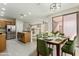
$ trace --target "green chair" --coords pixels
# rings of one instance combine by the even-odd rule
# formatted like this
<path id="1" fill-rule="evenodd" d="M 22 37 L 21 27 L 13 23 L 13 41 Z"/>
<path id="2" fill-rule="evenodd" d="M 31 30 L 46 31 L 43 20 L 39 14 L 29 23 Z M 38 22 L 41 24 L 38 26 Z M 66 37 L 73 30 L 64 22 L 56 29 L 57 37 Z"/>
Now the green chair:
<path id="1" fill-rule="evenodd" d="M 70 45 L 68 44 L 74 43 L 74 42 L 77 37 L 75 35 L 74 40 L 69 40 L 68 38 L 68 41 L 64 44 Z"/>
<path id="2" fill-rule="evenodd" d="M 53 52 L 53 49 L 48 47 L 47 44 L 47 42 L 45 40 L 37 39 L 37 53 L 39 57 L 39 54 L 43 56 L 47 56 L 51 54 L 52 55 L 53 55 L 52 50 Z"/>
<path id="3" fill-rule="evenodd" d="M 75 53 L 74 42 L 76 38 L 76 36 L 75 36 L 73 41 L 69 40 L 65 43 L 65 45 L 61 48 L 62 52 L 61 54 L 63 55 L 63 51 L 65 53 L 72 54 L 70 55 L 75 56 Z"/>

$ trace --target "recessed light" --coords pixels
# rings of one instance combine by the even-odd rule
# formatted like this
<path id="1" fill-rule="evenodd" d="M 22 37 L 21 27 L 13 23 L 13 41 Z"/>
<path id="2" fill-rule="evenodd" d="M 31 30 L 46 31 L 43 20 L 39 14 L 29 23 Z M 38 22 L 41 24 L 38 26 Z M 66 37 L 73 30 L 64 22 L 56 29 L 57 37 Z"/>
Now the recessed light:
<path id="1" fill-rule="evenodd" d="M 20 17 L 24 17 L 28 15 L 25 14 L 20 14 Z"/>
<path id="2" fill-rule="evenodd" d="M 31 15 L 31 12 L 28 12 L 29 15 Z"/>
<path id="3" fill-rule="evenodd" d="M 6 12 L 1 11 L 1 14 L 4 14 Z"/>
<path id="4" fill-rule="evenodd" d="M 7 9 L 4 8 L 0 8 L 4 11 Z"/>
<path id="5" fill-rule="evenodd" d="M 24 17 L 28 15 L 24 14 Z"/>
<path id="6" fill-rule="evenodd" d="M 2 13 L 0 16 L 4 16 Z"/>

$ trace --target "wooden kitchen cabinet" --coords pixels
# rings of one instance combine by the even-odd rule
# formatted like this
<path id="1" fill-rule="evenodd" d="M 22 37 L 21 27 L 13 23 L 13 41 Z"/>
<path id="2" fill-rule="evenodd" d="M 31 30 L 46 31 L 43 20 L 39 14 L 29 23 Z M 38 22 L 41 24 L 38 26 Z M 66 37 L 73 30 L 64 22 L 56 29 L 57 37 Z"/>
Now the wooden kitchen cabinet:
<path id="1" fill-rule="evenodd" d="M 1 20 L 0 21 L 0 27 L 5 27 L 5 22 Z"/>
<path id="2" fill-rule="evenodd" d="M 17 36 L 19 41 L 23 42 L 24 43 L 30 42 L 31 38 L 31 33 L 29 32 L 22 32 L 17 34 L 19 35 Z"/>
<path id="3" fill-rule="evenodd" d="M 0 19 L 0 28 L 5 28 L 7 24 L 8 25 L 15 25 L 16 24 L 16 20 L 14 19 Z"/>
<path id="4" fill-rule="evenodd" d="M 5 21 L 6 26 L 7 25 L 10 25 L 10 22 L 9 21 Z"/>
<path id="5" fill-rule="evenodd" d="M 5 24 L 8 25 L 15 25 L 15 21 L 13 20 L 8 20 L 10 21 L 5 21 Z"/>
<path id="6" fill-rule="evenodd" d="M 5 28 L 7 24 L 8 25 L 15 25 L 16 23 L 16 21 L 15 20 L 11 20 L 3 19 L 4 20 L 0 20 L 0 28 Z"/>
<path id="7" fill-rule="evenodd" d="M 30 42 L 30 38 L 31 40 L 30 36 L 31 38 L 30 33 L 30 32 L 23 32 L 23 36 L 21 41 L 25 43 Z"/>
<path id="8" fill-rule="evenodd" d="M 5 37 L 7 37 L 3 34 L 0 34 L 0 52 L 1 52 L 5 51 L 6 47 L 6 41 Z"/>

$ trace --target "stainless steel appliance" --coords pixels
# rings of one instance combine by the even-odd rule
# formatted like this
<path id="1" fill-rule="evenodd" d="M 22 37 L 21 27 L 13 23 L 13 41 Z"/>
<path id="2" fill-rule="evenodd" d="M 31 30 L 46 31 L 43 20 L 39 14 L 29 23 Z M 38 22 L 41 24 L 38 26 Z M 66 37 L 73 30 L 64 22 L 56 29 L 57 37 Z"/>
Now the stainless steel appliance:
<path id="1" fill-rule="evenodd" d="M 15 39 L 16 37 L 16 30 L 15 25 L 7 25 L 6 28 L 7 39 Z"/>

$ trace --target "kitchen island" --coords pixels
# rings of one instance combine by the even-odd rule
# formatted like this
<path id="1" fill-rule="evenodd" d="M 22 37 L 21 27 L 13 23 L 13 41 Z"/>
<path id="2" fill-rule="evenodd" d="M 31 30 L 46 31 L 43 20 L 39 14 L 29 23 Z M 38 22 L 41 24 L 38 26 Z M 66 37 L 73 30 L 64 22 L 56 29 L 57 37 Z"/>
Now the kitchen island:
<path id="1" fill-rule="evenodd" d="M 30 42 L 31 38 L 31 34 L 30 31 L 26 31 L 28 32 L 18 32 L 17 36 L 19 41 L 20 41 L 24 43 Z"/>

